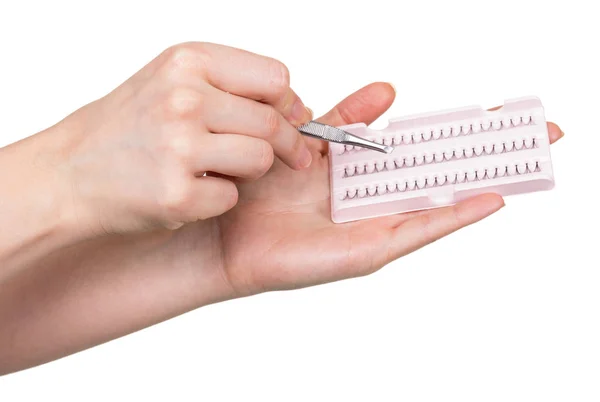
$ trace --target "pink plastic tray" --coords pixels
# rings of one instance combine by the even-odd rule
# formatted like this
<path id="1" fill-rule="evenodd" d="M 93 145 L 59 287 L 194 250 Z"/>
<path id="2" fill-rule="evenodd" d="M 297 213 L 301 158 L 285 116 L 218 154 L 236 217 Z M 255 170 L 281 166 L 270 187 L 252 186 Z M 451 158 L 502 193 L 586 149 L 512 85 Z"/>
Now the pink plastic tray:
<path id="1" fill-rule="evenodd" d="M 338 223 L 450 205 L 478 194 L 493 192 L 504 196 L 553 189 L 554 181 L 547 127 L 542 104 L 536 96 L 506 100 L 501 110 L 487 111 L 478 106 L 474 106 L 391 119 L 386 129 L 374 130 L 361 123 L 339 127 L 355 135 L 381 143 L 396 146 L 391 155 L 330 142 L 330 180 L 332 221 Z"/>

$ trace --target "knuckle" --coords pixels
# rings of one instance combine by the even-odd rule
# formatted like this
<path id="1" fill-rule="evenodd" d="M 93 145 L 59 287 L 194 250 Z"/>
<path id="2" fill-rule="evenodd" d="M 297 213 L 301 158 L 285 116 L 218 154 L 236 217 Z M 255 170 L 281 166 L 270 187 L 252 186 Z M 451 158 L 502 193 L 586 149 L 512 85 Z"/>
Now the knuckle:
<path id="1" fill-rule="evenodd" d="M 464 218 L 463 211 L 461 207 L 461 204 L 456 204 L 450 207 L 450 215 L 451 227 L 454 228 L 458 228 L 462 226 L 467 222 Z"/>
<path id="2" fill-rule="evenodd" d="M 170 160 L 175 160 L 184 165 L 190 164 L 193 157 L 193 140 L 192 136 L 184 132 L 180 132 L 178 133 L 169 133 L 165 141 L 165 148 L 166 152 L 170 158 Z"/>
<path id="3" fill-rule="evenodd" d="M 159 202 L 164 211 L 168 220 L 184 221 L 188 220 L 189 211 L 192 209 L 194 200 L 192 194 L 192 189 L 190 184 L 186 184 L 179 182 L 180 183 L 170 185 L 166 188 L 161 197 Z"/>
<path id="4" fill-rule="evenodd" d="M 290 87 L 290 73 L 288 67 L 280 61 L 274 59 L 271 60 L 269 65 L 270 83 L 271 86 L 277 93 L 282 95 L 286 93 L 288 88 Z"/>
<path id="5" fill-rule="evenodd" d="M 281 117 L 277 111 L 273 107 L 268 107 L 265 119 L 266 129 L 266 134 L 267 138 L 272 138 L 276 136 L 279 132 L 281 128 Z"/>
<path id="6" fill-rule="evenodd" d="M 187 42 L 180 43 L 170 47 L 163 52 L 163 68 L 168 78 L 173 79 L 176 77 L 184 76 L 193 71 L 206 71 L 210 59 L 209 54 L 203 43 L 198 43 Z"/>
<path id="7" fill-rule="evenodd" d="M 433 222 L 431 217 L 430 214 L 425 213 L 418 218 L 419 222 L 419 227 L 421 228 L 423 241 L 427 243 L 433 241 L 433 236 L 431 227 Z"/>
<path id="8" fill-rule="evenodd" d="M 256 160 L 255 172 L 255 176 L 261 176 L 269 170 L 273 164 L 274 160 L 274 153 L 273 149 L 270 144 L 265 141 L 260 141 L 259 145 L 256 148 L 256 153 L 254 156 L 254 160 Z"/>
<path id="9" fill-rule="evenodd" d="M 193 57 L 194 57 L 192 49 L 190 49 L 190 45 L 186 43 L 182 43 L 169 47 L 163 54 L 164 63 L 163 66 L 167 72 L 178 72 L 191 63 L 193 63 Z"/>
<path id="10" fill-rule="evenodd" d="M 222 193 L 223 191 L 222 197 L 225 209 L 228 210 L 232 208 L 236 205 L 238 201 L 239 195 L 237 188 L 233 182 L 226 181 L 226 185 L 221 187 L 223 187 Z"/>
<path id="11" fill-rule="evenodd" d="M 204 189 L 204 195 L 207 200 L 212 200 L 213 202 L 218 204 L 218 208 L 210 207 L 204 208 L 196 213 L 196 218 L 202 220 L 209 219 L 227 211 L 234 207 L 237 204 L 239 196 L 237 188 L 233 182 L 226 180 L 222 180 L 216 185 L 207 185 Z"/>
<path id="12" fill-rule="evenodd" d="M 169 119 L 184 119 L 193 117 L 197 118 L 200 114 L 203 108 L 203 96 L 199 93 L 191 89 L 176 87 L 168 92 L 164 98 L 164 107 L 166 115 Z"/>
<path id="13" fill-rule="evenodd" d="M 296 137 L 294 144 L 292 146 L 291 152 L 295 155 L 300 155 L 301 150 L 305 147 L 306 147 L 304 139 L 300 134 L 297 134 Z"/>

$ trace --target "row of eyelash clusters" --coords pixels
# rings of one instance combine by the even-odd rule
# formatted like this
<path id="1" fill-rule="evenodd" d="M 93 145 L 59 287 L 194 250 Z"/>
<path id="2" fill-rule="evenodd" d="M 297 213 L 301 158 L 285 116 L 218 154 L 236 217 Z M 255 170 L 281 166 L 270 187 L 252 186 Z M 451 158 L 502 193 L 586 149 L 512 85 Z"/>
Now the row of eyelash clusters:
<path id="1" fill-rule="evenodd" d="M 366 186 L 347 189 L 345 193 L 340 196 L 340 200 L 351 199 L 356 197 L 361 198 L 368 196 L 384 195 L 390 193 L 410 191 L 443 186 L 461 183 L 465 183 L 511 176 L 530 174 L 541 170 L 540 165 L 538 161 L 529 161 L 499 166 L 493 166 L 482 168 L 472 168 L 466 171 L 461 171 L 434 173 L 416 178 L 403 178 L 392 182 L 376 183 L 372 183 Z"/>
<path id="2" fill-rule="evenodd" d="M 329 148 L 330 166 L 331 218 L 338 223 L 450 205 L 469 197 L 490 191 L 504 196 L 553 189 L 554 181 L 547 127 L 541 102 L 536 96 L 505 101 L 502 108 L 495 111 L 487 111 L 480 107 L 471 107 L 430 113 L 391 120 L 387 128 L 377 131 L 364 124 L 356 124 L 339 127 L 351 133 L 396 148 L 390 155 L 363 148 L 331 143 Z"/>
<path id="3" fill-rule="evenodd" d="M 430 127 L 398 133 L 388 136 L 384 136 L 377 138 L 370 138 L 374 141 L 386 145 L 408 145 L 431 141 L 494 131 L 501 131 L 513 128 L 534 125 L 539 117 L 531 114 L 520 116 L 507 116 L 503 118 L 489 119 L 482 119 L 476 122 L 462 122 L 450 125 L 447 124 L 436 127 Z M 340 154 L 353 151 L 366 151 L 365 148 L 348 145 L 344 145 L 340 150 Z"/>
<path id="4" fill-rule="evenodd" d="M 486 144 L 478 144 L 474 146 L 463 146 L 456 149 L 438 150 L 431 152 L 426 152 L 413 155 L 396 158 L 382 159 L 374 161 L 355 163 L 344 167 L 342 174 L 343 177 L 351 177 L 356 175 L 367 174 L 399 169 L 416 166 L 454 160 L 471 158 L 489 155 L 520 151 L 526 149 L 532 149 L 536 147 L 536 142 L 535 138 L 528 138 L 520 140 L 515 140 Z"/>

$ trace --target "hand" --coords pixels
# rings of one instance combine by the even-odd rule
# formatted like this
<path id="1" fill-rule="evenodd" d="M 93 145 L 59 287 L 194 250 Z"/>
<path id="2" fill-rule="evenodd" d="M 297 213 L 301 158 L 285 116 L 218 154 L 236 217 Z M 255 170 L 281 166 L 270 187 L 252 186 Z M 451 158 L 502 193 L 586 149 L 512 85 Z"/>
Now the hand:
<path id="1" fill-rule="evenodd" d="M 308 170 L 293 171 L 277 161 L 269 172 L 257 182 L 239 184 L 240 197 L 236 208 L 218 218 L 222 236 L 223 272 L 237 295 L 247 295 L 263 291 L 296 288 L 370 274 L 392 261 L 494 213 L 504 205 L 502 197 L 494 194 L 481 195 L 453 206 L 422 212 L 402 214 L 344 224 L 333 224 L 330 217 L 327 143 L 311 140 L 308 145 L 313 154 L 313 163 Z M 347 98 L 331 111 L 317 120 L 334 126 L 363 122 L 370 123 L 380 116 L 394 101 L 394 90 L 386 84 L 376 83 L 362 89 Z M 550 142 L 556 141 L 563 134 L 556 125 L 549 123 Z"/>
<path id="2" fill-rule="evenodd" d="M 236 178 L 257 179 L 269 169 L 276 155 L 292 169 L 304 169 L 311 163 L 311 154 L 304 143 L 304 139 L 294 127 L 311 119 L 311 113 L 290 87 L 288 70 L 282 62 L 237 49 L 206 43 L 186 43 L 168 49 L 110 94 L 74 113 L 62 123 L 67 159 L 62 168 L 73 191 L 72 197 L 79 220 L 96 232 L 121 233 L 159 227 L 176 229 L 187 223 L 220 215 L 235 205 L 238 198 L 237 187 L 230 181 L 213 175 L 203 176 L 208 172 Z"/>
<path id="3" fill-rule="evenodd" d="M 394 260 L 493 213 L 503 206 L 502 198 L 492 194 L 479 196 L 453 206 L 430 211 L 397 215 L 338 225 L 330 222 L 327 143 L 309 138 L 307 143 L 313 157 L 311 167 L 297 172 L 277 159 L 268 173 L 256 181 L 235 180 L 239 191 L 239 203 L 224 215 L 186 225 L 177 230 L 160 230 L 123 236 L 105 236 L 50 255 L 31 268 L 36 275 L 23 274 L 4 283 L 0 298 L 0 341 L 0 363 L 0 374 L 47 362 L 133 332 L 208 304 L 267 291 L 296 288 L 370 274 Z M 376 83 L 355 92 L 318 120 L 335 125 L 374 121 L 392 104 L 395 94 L 388 84 Z M 548 123 L 550 142 L 554 143 L 563 135 L 555 124 Z"/>

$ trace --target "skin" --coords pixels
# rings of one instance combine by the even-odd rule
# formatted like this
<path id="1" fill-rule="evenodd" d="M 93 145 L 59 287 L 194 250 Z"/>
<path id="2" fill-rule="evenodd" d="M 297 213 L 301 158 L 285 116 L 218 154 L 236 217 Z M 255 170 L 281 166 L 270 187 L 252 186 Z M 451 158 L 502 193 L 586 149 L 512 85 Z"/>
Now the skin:
<path id="1" fill-rule="evenodd" d="M 372 274 L 394 260 L 489 216 L 505 205 L 500 195 L 485 194 L 449 207 L 337 225 L 330 221 L 327 143 L 301 136 L 292 128 L 312 117 L 303 105 L 291 113 L 298 98 L 285 79 L 275 92 L 269 92 L 279 64 L 261 56 L 211 44 L 187 44 L 165 52 L 108 96 L 83 108 L 52 128 L 0 151 L 0 162 L 38 179 L 32 182 L 51 194 L 42 206 L 32 190 L 15 179 L 3 178 L 5 186 L 21 195 L 16 203 L 5 205 L 16 215 L 2 216 L 2 227 L 11 227 L 20 218 L 22 230 L 15 236 L 0 235 L 0 375 L 46 363 L 131 333 L 209 304 L 275 290 L 288 290 Z M 396 97 L 392 85 L 375 82 L 351 94 L 317 120 L 332 125 L 373 122 L 389 108 Z M 251 75 L 241 75 L 230 65 L 231 60 L 257 66 Z M 564 136 L 555 123 L 547 123 L 551 144 Z M 302 156 L 304 148 L 310 150 L 310 166 Z M 222 60 L 209 67 L 207 60 Z M 198 80 L 216 87 L 198 85 Z M 177 142 L 162 142 L 174 136 Z"/>

